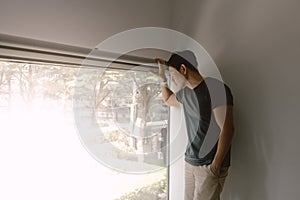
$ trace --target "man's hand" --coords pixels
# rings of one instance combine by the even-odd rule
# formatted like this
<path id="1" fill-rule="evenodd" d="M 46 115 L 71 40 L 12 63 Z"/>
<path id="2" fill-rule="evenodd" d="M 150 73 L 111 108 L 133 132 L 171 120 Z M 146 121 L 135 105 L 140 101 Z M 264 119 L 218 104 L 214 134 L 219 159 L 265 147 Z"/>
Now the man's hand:
<path id="1" fill-rule="evenodd" d="M 220 174 L 221 167 L 216 165 L 214 162 L 213 162 L 210 167 L 210 169 L 214 175 L 218 177 Z"/>
<path id="2" fill-rule="evenodd" d="M 166 61 L 165 60 L 158 58 L 155 59 L 157 63 L 159 68 L 158 71 L 152 71 L 152 70 L 150 71 L 161 79 L 161 81 L 166 81 L 167 79 L 165 73 L 165 71 L 169 68 L 165 65 Z"/>

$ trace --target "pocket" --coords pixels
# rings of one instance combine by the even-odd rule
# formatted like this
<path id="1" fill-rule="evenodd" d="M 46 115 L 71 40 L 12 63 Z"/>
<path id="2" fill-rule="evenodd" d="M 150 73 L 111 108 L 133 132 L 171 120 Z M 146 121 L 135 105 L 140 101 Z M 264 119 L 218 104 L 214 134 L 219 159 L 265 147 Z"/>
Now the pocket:
<path id="1" fill-rule="evenodd" d="M 207 165 L 207 170 L 210 175 L 216 178 L 222 178 L 227 177 L 228 173 L 228 167 L 222 168 L 221 168 L 219 176 L 215 175 L 215 174 L 211 168 L 211 164 L 209 165 Z"/>
<path id="2" fill-rule="evenodd" d="M 216 176 L 214 172 L 213 172 L 211 168 L 211 164 L 207 166 L 209 174 L 214 177 L 217 178 L 219 178 L 219 176 Z"/>
<path id="3" fill-rule="evenodd" d="M 209 165 L 204 165 L 202 166 L 204 169 L 208 177 L 214 178 L 218 178 L 211 170 L 211 164 Z"/>

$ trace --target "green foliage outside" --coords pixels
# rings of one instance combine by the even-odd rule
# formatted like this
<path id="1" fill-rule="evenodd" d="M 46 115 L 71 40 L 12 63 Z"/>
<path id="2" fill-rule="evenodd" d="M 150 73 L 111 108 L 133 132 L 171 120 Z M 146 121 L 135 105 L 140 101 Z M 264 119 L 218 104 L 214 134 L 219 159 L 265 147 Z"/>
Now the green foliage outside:
<path id="1" fill-rule="evenodd" d="M 163 179 L 151 185 L 146 186 L 135 190 L 132 192 L 126 194 L 115 200 L 166 200 L 167 198 L 167 180 L 165 176 Z"/>

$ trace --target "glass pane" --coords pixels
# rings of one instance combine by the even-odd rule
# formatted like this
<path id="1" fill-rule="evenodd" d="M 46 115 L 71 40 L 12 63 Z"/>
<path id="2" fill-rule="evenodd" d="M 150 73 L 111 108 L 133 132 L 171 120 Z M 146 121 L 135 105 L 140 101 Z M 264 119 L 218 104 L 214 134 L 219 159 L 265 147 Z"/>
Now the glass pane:
<path id="1" fill-rule="evenodd" d="M 168 109 L 163 103 L 158 79 L 150 73 L 146 72 L 130 71 L 105 69 L 107 70 L 99 70 L 81 69 L 77 76 L 74 106 L 76 120 L 83 143 L 90 153 L 100 162 L 106 166 L 121 173 L 125 173 L 127 178 L 118 180 L 120 184 L 119 197 L 122 199 L 135 195 L 136 199 L 149 195 L 149 198 L 160 199 L 166 198 L 167 154 L 167 147 Z M 132 184 L 127 184 L 130 179 Z"/>
<path id="2" fill-rule="evenodd" d="M 117 70 L 81 69 L 68 66 L 38 65 L 7 62 L 0 62 L 0 117 L 2 124 L 0 150 L 4 162 L 3 169 L 7 169 L 6 174 L 2 169 L 0 176 L 3 177 L 0 183 L 9 189 L 24 188 L 40 188 L 41 195 L 51 190 L 51 195 L 56 195 L 55 191 L 76 197 L 85 191 L 96 199 L 167 199 L 167 156 L 168 109 L 162 102 L 159 82 L 156 77 L 146 72 L 127 71 Z M 21 162 L 16 160 L 15 164 L 19 166 L 23 163 L 27 163 L 28 170 L 36 170 L 36 166 L 42 165 L 49 173 L 44 174 L 43 185 L 33 181 L 29 184 L 11 186 L 5 183 L 15 176 L 16 171 L 11 169 L 13 163 L 10 157 L 18 156 L 18 152 L 23 152 Z M 71 162 L 78 162 L 83 150 L 82 143 L 88 152 L 87 156 L 95 158 L 99 163 L 96 169 L 85 165 L 85 163 L 69 166 Z M 73 181 L 82 174 L 86 174 L 85 184 L 82 189 L 74 190 L 80 182 Z M 59 174 L 59 182 L 51 182 L 53 174 Z M 40 176 L 32 171 L 31 180 L 39 180 Z M 78 169 L 77 173 L 67 176 L 69 169 Z M 76 153 L 68 150 L 73 148 L 82 149 Z M 3 155 L 14 146 L 15 151 Z M 26 171 L 18 179 L 26 179 Z M 90 190 L 96 185 L 99 191 Z M 65 185 L 63 192 L 59 186 L 61 184 Z M 81 144 L 75 142 L 80 136 Z M 34 191 L 27 193 L 32 198 Z M 37 199 L 42 197 L 35 193 Z"/>

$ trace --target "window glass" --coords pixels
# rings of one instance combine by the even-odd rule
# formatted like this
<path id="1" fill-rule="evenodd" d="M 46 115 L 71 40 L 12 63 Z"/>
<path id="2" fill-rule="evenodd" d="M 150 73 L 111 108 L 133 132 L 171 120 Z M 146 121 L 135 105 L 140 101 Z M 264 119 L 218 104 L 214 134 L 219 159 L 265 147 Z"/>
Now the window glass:
<path id="1" fill-rule="evenodd" d="M 77 198 L 81 196 L 90 199 L 167 199 L 167 158 L 168 109 L 162 102 L 159 82 L 156 77 L 147 72 L 118 70 L 82 69 L 70 66 L 5 62 L 0 62 L 0 106 L 1 132 L 0 153 L 4 163 L 2 167 L 0 185 L 7 189 L 2 195 L 11 195 L 10 191 L 15 190 L 27 191 L 22 196 L 39 199 L 47 192 L 54 198 L 61 198 L 61 195 Z M 94 150 L 111 148 L 108 146 L 114 146 L 107 153 L 109 157 L 117 160 L 123 166 L 129 166 L 137 169 L 146 166 L 153 170 L 132 172 L 120 171 L 112 166 L 97 162 L 93 164 L 95 160 L 90 156 L 98 157 L 93 152 Z M 80 129 L 78 125 L 79 118 L 89 134 L 78 140 Z M 84 151 L 83 144 L 90 154 Z M 102 155 L 106 152 L 101 151 L 98 155 Z M 83 137 L 80 132 L 79 137 Z"/>

